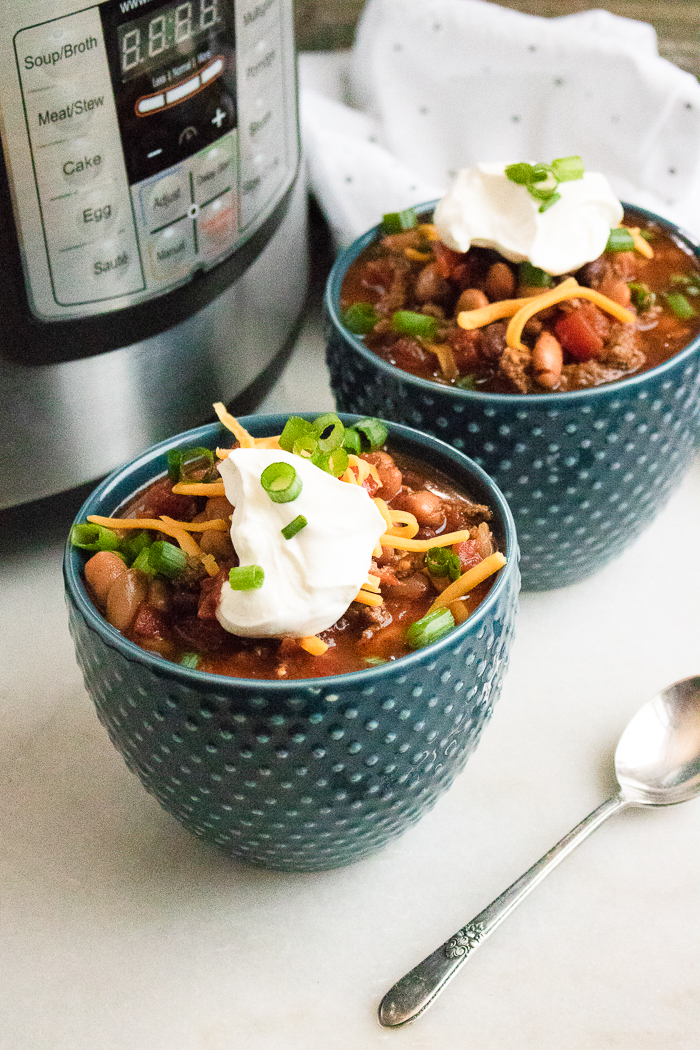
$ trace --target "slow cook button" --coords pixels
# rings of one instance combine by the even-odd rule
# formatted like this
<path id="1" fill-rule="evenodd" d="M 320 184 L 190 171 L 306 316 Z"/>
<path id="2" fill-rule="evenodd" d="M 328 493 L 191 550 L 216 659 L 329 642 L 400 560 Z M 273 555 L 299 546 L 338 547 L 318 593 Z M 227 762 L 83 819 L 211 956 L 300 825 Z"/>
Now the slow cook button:
<path id="1" fill-rule="evenodd" d="M 212 202 L 201 210 L 197 222 L 197 228 L 200 250 L 203 255 L 212 257 L 220 254 L 233 244 L 238 230 L 238 223 L 236 201 L 233 192 L 229 191 Z"/>
<path id="2" fill-rule="evenodd" d="M 153 277 L 160 281 L 172 281 L 187 275 L 191 267 L 194 256 L 194 246 L 192 224 L 190 220 L 183 220 L 161 231 L 148 242 L 148 253 Z"/>
<path id="3" fill-rule="evenodd" d="M 144 208 L 146 226 L 150 231 L 154 231 L 184 215 L 190 204 L 190 199 L 187 172 L 181 171 L 172 173 L 142 188 L 141 195 Z"/>

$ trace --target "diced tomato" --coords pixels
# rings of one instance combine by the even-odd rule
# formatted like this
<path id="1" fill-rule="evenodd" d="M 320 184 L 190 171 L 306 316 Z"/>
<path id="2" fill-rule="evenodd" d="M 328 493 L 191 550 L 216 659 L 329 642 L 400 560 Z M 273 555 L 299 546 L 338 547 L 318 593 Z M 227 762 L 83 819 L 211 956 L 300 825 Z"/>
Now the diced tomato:
<path id="1" fill-rule="evenodd" d="M 370 472 L 363 482 L 361 487 L 365 488 L 371 498 L 373 497 L 377 491 L 381 488 L 381 484 Z"/>
<path id="2" fill-rule="evenodd" d="M 167 637 L 167 627 L 164 619 L 161 614 L 147 603 L 143 602 L 139 607 L 133 628 L 134 632 L 140 636 L 154 638 L 162 638 Z"/>
<path id="3" fill-rule="evenodd" d="M 597 310 L 583 306 L 582 307 L 560 317 L 554 325 L 554 332 L 562 347 L 575 361 L 582 362 L 595 358 L 603 348 L 604 340 L 597 329 L 596 318 Z"/>
<path id="4" fill-rule="evenodd" d="M 454 544 L 452 548 L 453 552 L 459 557 L 462 574 L 483 560 L 477 549 L 477 544 L 475 540 L 471 539 Z"/>
<path id="5" fill-rule="evenodd" d="M 455 270 L 458 266 L 464 265 L 465 257 L 465 253 L 459 253 L 449 248 L 440 242 L 430 242 L 435 255 L 436 263 L 436 269 L 440 276 L 447 279 L 453 278 Z"/>

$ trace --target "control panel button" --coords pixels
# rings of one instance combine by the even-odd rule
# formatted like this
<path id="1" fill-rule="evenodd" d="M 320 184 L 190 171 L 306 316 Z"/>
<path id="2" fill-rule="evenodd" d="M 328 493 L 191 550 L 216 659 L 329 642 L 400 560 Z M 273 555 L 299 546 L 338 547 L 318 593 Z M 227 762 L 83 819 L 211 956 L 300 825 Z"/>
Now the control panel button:
<path id="1" fill-rule="evenodd" d="M 111 100 L 106 91 L 99 89 L 93 90 L 89 82 L 79 83 L 62 83 L 51 90 L 33 94 L 28 97 L 27 116 L 33 143 L 39 146 L 55 141 L 84 134 L 87 129 L 97 124 L 104 124 L 111 115 L 109 107 Z"/>
<path id="2" fill-rule="evenodd" d="M 191 221 L 183 220 L 166 228 L 150 239 L 148 249 L 152 275 L 157 280 L 166 280 L 170 282 L 189 273 L 194 257 L 194 235 Z"/>
<path id="3" fill-rule="evenodd" d="M 127 234 L 106 239 L 89 244 L 52 252 L 52 275 L 56 300 L 66 306 L 106 299 L 142 289 L 144 285 L 136 243 L 129 230 Z"/>
<path id="4" fill-rule="evenodd" d="M 198 155 L 194 169 L 194 187 L 196 199 L 200 204 L 210 200 L 236 184 L 236 170 L 234 153 L 235 143 L 233 136 L 228 136 Z"/>
<path id="5" fill-rule="evenodd" d="M 167 175 L 143 187 L 141 193 L 147 229 L 153 231 L 166 225 L 186 214 L 191 202 L 189 190 L 189 181 L 186 171 L 180 170 Z"/>
<path id="6" fill-rule="evenodd" d="M 224 252 L 234 243 L 238 228 L 238 222 L 236 202 L 234 195 L 230 190 L 214 200 L 200 210 L 197 227 L 200 250 L 203 255 L 210 257 L 216 256 Z"/>
<path id="7" fill-rule="evenodd" d="M 80 195 L 74 213 L 76 226 L 83 237 L 94 238 L 103 237 L 113 230 L 120 218 L 120 201 L 114 193 L 110 193 L 109 188 Z"/>

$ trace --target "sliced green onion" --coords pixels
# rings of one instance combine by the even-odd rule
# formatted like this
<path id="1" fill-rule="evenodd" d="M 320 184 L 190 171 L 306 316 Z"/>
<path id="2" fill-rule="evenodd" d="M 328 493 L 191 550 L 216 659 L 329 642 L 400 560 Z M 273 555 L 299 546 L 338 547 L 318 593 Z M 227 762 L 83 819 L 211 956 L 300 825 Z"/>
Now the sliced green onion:
<path id="1" fill-rule="evenodd" d="M 280 447 L 285 451 L 292 452 L 294 447 L 294 443 L 307 436 L 315 437 L 315 431 L 314 424 L 300 417 L 295 416 L 291 416 L 287 421 L 279 438 Z"/>
<path id="2" fill-rule="evenodd" d="M 343 445 L 344 425 L 335 413 L 327 413 L 315 419 L 314 424 L 317 436 L 319 450 L 323 452 L 329 452 Z"/>
<path id="3" fill-rule="evenodd" d="M 430 548 L 426 553 L 425 562 L 427 568 L 431 575 L 439 577 L 448 576 L 452 582 L 458 579 L 461 574 L 461 566 L 459 558 L 451 549 L 443 547 Z"/>
<path id="4" fill-rule="evenodd" d="M 604 251 L 613 252 L 617 252 L 630 251 L 634 250 L 635 244 L 632 234 L 624 227 L 615 227 L 611 231 Z"/>
<path id="5" fill-rule="evenodd" d="M 264 571 L 260 565 L 249 565 L 231 568 L 229 572 L 229 582 L 232 589 L 241 591 L 258 589 L 262 587 L 264 580 Z"/>
<path id="6" fill-rule="evenodd" d="M 528 260 L 519 264 L 518 271 L 518 280 L 521 285 L 527 287 L 551 287 L 553 284 L 553 277 L 544 270 L 531 264 Z"/>
<path id="7" fill-rule="evenodd" d="M 354 426 L 355 430 L 359 432 L 361 438 L 365 438 L 369 445 L 369 451 L 374 451 L 384 445 L 387 439 L 388 433 L 387 427 L 381 420 L 374 417 L 365 417 L 357 422 Z"/>
<path id="8" fill-rule="evenodd" d="M 214 454 L 209 448 L 197 447 L 185 450 L 172 450 L 167 454 L 168 472 L 169 480 L 173 483 L 195 479 L 205 481 L 211 480 L 215 475 L 214 467 L 215 459 Z"/>
<path id="9" fill-rule="evenodd" d="M 410 208 L 397 212 L 383 214 L 382 225 L 384 233 L 399 233 L 414 228 L 417 223 L 417 216 L 414 210 Z"/>
<path id="10" fill-rule="evenodd" d="M 156 541 L 140 551 L 132 564 L 133 568 L 150 576 L 161 575 L 171 578 L 180 574 L 187 565 L 187 556 L 182 549 L 166 541 Z"/>
<path id="11" fill-rule="evenodd" d="M 344 432 L 343 441 L 343 447 L 351 453 L 359 456 L 362 451 L 362 441 L 359 432 L 354 428 L 350 428 L 346 427 Z"/>
<path id="12" fill-rule="evenodd" d="M 179 661 L 180 665 L 186 668 L 192 669 L 196 669 L 200 660 L 199 654 L 191 652 L 182 655 Z"/>
<path id="13" fill-rule="evenodd" d="M 639 311 L 643 312 L 648 310 L 655 305 L 656 300 L 656 296 L 645 283 L 632 281 L 627 283 L 630 290 L 632 302 Z"/>
<path id="14" fill-rule="evenodd" d="M 302 529 L 306 527 L 308 523 L 306 518 L 302 515 L 299 515 L 288 524 L 288 525 L 281 529 L 281 532 L 285 539 L 289 540 L 299 533 Z"/>
<path id="15" fill-rule="evenodd" d="M 476 390 L 476 382 L 474 376 L 470 375 L 459 377 L 454 384 L 461 389 L 470 390 Z"/>
<path id="16" fill-rule="evenodd" d="M 80 549 L 95 551 L 116 551 L 120 548 L 121 540 L 114 531 L 104 526 L 92 523 L 82 523 L 73 526 L 70 533 L 70 541 L 72 545 Z"/>
<path id="17" fill-rule="evenodd" d="M 354 334 L 363 335 L 371 331 L 374 327 L 379 319 L 379 315 L 373 305 L 367 302 L 358 302 L 350 306 L 343 312 L 342 317 L 343 324 Z"/>
<path id="18" fill-rule="evenodd" d="M 349 464 L 349 459 L 348 454 L 345 448 L 337 448 L 328 453 L 317 452 L 312 458 L 312 463 L 316 466 L 335 477 L 340 477 L 345 471 Z"/>
<path id="19" fill-rule="evenodd" d="M 141 531 L 134 534 L 133 533 L 121 543 L 121 552 L 125 557 L 130 565 L 144 549 L 150 546 L 151 540 L 149 533 L 145 531 Z"/>
<path id="20" fill-rule="evenodd" d="M 368 666 L 379 666 L 390 662 L 385 658 L 374 656 L 366 657 L 364 662 Z"/>
<path id="21" fill-rule="evenodd" d="M 653 231 L 644 229 L 640 229 L 639 234 L 641 238 L 649 242 L 653 241 L 655 239 L 655 235 Z"/>
<path id="22" fill-rule="evenodd" d="M 401 310 L 394 313 L 392 317 L 392 328 L 395 332 L 420 338 L 431 339 L 435 337 L 438 327 L 438 321 L 432 316 L 411 311 Z"/>
<path id="23" fill-rule="evenodd" d="M 585 169 L 581 157 L 577 155 L 555 159 L 552 163 L 552 169 L 555 176 L 559 182 L 577 180 L 583 177 Z"/>
<path id="24" fill-rule="evenodd" d="M 299 495 L 302 489 L 302 481 L 292 465 L 285 462 L 275 462 L 266 467 L 261 476 L 261 484 L 271 500 L 276 503 L 286 503 L 295 500 Z"/>
<path id="25" fill-rule="evenodd" d="M 533 181 L 533 170 L 532 165 L 525 163 L 515 163 L 505 167 L 504 173 L 509 180 L 520 185 L 527 185 Z"/>
<path id="26" fill-rule="evenodd" d="M 294 454 L 307 459 L 312 459 L 316 452 L 318 447 L 318 438 L 313 434 L 307 434 L 297 439 L 294 443 L 292 450 Z"/>
<path id="27" fill-rule="evenodd" d="M 681 320 L 688 320 L 694 318 L 697 314 L 696 310 L 691 305 L 684 294 L 676 292 L 671 293 L 666 293 L 664 297 L 669 307 L 676 317 Z"/>
<path id="28" fill-rule="evenodd" d="M 405 637 L 409 646 L 414 649 L 422 648 L 436 641 L 455 627 L 455 621 L 450 611 L 444 607 L 436 610 L 410 625 L 406 631 Z"/>
<path id="29" fill-rule="evenodd" d="M 700 296 L 700 273 L 689 273 L 685 274 L 675 274 L 671 275 L 670 280 L 671 284 L 683 287 L 686 294 L 693 296 Z"/>

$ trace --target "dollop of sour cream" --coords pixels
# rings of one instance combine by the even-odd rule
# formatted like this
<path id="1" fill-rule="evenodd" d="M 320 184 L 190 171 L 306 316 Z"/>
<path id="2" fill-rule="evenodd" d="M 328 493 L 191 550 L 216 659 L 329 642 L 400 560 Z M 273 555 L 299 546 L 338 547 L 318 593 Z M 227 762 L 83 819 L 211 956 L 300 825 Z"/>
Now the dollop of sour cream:
<path id="1" fill-rule="evenodd" d="M 302 458 L 281 450 L 236 448 L 219 465 L 227 497 L 235 509 L 232 517 L 231 538 L 241 566 L 261 565 L 265 580 L 258 590 L 236 591 L 225 581 L 216 613 L 219 623 L 230 633 L 250 637 L 308 637 L 332 626 L 347 609 L 366 580 L 376 542 L 386 530 L 386 523 L 365 488 L 343 482 Z M 276 461 L 290 463 L 303 483 L 299 497 L 287 503 L 273 503 L 259 481 L 265 468 Z M 299 515 L 304 515 L 308 524 L 289 540 L 280 531 Z"/>
<path id="2" fill-rule="evenodd" d="M 433 220 L 443 243 L 455 251 L 466 252 L 471 245 L 495 249 L 508 260 L 515 262 L 527 261 L 552 275 L 567 273 L 597 258 L 605 248 L 611 228 L 619 224 L 623 216 L 623 208 L 603 174 L 586 171 L 581 178 L 560 183 L 556 189 L 562 198 L 543 212 L 539 212 L 540 202 L 531 197 L 526 187 L 509 180 L 505 174 L 506 165 L 498 163 L 482 163 L 473 167 L 460 170 L 452 186 L 436 207 Z"/>

